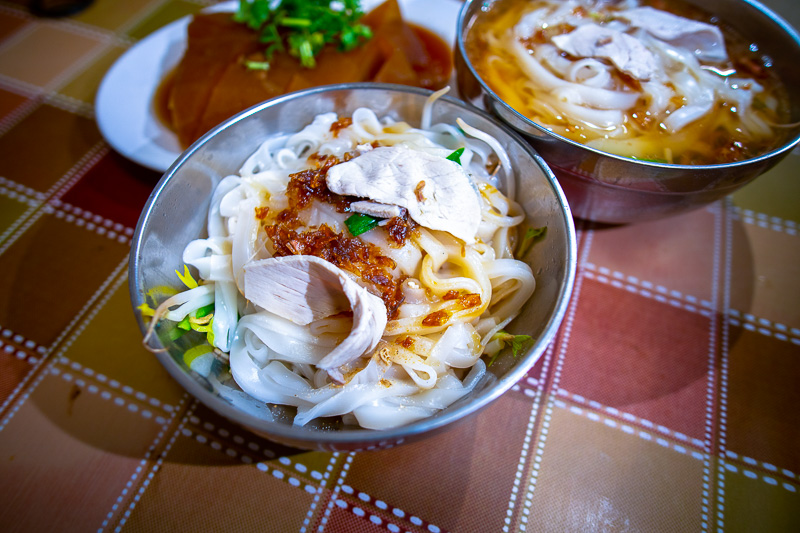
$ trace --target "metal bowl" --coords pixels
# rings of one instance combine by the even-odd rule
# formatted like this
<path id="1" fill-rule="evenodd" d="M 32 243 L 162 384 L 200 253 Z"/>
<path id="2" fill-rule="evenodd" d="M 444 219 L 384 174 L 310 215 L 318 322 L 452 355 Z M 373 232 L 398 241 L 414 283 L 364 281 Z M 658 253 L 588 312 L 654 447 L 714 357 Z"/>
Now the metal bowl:
<path id="1" fill-rule="evenodd" d="M 460 96 L 471 104 L 489 111 L 521 133 L 549 164 L 563 187 L 575 217 L 606 223 L 628 223 L 661 218 L 700 207 L 734 192 L 771 168 L 787 155 L 800 140 L 800 127 L 796 126 L 783 145 L 756 158 L 725 164 L 691 166 L 648 162 L 618 156 L 587 147 L 550 131 L 517 112 L 494 92 L 478 74 L 467 55 L 465 44 L 471 27 L 495 0 L 467 0 L 461 10 L 457 27 L 456 74 Z M 719 15 L 721 19 L 759 47 L 763 54 L 774 59 L 774 69 L 785 85 L 791 98 L 791 123 L 800 123 L 800 70 L 795 67 L 795 59 L 800 57 L 800 37 L 790 25 L 763 5 L 753 0 L 686 0 L 687 2 Z"/>
<path id="2" fill-rule="evenodd" d="M 152 349 L 167 348 L 155 356 L 182 386 L 212 410 L 274 441 L 305 449 L 340 450 L 374 449 L 393 446 L 433 433 L 478 411 L 511 387 L 534 365 L 553 337 L 565 313 L 573 284 L 576 266 L 575 231 L 569 207 L 556 179 L 541 158 L 521 138 L 486 114 L 450 97 L 443 97 L 433 107 L 433 121 L 454 123 L 458 117 L 498 138 L 507 149 L 518 180 L 518 200 L 527 214 L 526 224 L 536 227 L 547 226 L 546 237 L 531 248 L 523 259 L 530 264 L 537 279 L 537 289 L 508 329 L 513 333 L 530 335 L 537 340 L 530 350 L 516 357 L 504 352 L 490 368 L 486 377 L 473 392 L 434 416 L 396 429 L 377 431 L 347 426 L 333 419 L 302 427 L 292 426 L 292 409 L 266 405 L 246 395 L 227 378 L 227 364 L 216 360 L 207 378 L 187 368 L 182 356 L 191 346 L 184 337 L 172 342 L 162 332 L 150 342 Z M 431 92 L 422 89 L 380 84 L 348 84 L 315 88 L 276 98 L 242 112 L 205 135 L 178 158 L 155 187 L 141 215 L 133 239 L 129 270 L 129 291 L 134 309 L 144 302 L 149 290 L 162 286 L 179 287 L 174 271 L 182 265 L 182 252 L 187 242 L 205 235 L 207 210 L 213 189 L 222 178 L 235 172 L 264 139 L 280 133 L 298 131 L 318 114 L 332 111 L 349 116 L 355 108 L 367 106 L 379 114 L 418 125 L 423 105 Z M 147 327 L 138 311 L 136 317 L 143 333 Z"/>

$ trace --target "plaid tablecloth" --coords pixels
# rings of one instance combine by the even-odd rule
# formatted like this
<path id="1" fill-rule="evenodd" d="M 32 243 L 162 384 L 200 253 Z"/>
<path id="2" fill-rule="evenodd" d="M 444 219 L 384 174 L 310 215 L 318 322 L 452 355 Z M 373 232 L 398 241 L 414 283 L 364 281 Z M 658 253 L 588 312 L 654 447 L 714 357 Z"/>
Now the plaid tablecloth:
<path id="1" fill-rule="evenodd" d="M 731 197 L 691 213 L 651 223 L 606 228 L 578 222 L 579 264 L 574 294 L 559 335 L 525 379 L 475 417 L 438 436 L 390 450 L 360 453 L 305 452 L 275 445 L 215 415 L 184 392 L 142 346 L 128 296 L 126 272 L 131 236 L 142 206 L 159 175 L 124 159 L 106 145 L 94 120 L 93 101 L 101 77 L 120 54 L 155 29 L 205 4 L 184 0 L 97 0 L 84 12 L 67 19 L 38 19 L 29 15 L 24 2 L 0 2 L 0 531 L 427 531 L 800 531 L 800 235 L 800 155 L 792 154 L 775 169 Z M 767 1 L 796 25 L 800 14 L 794 0 Z"/>

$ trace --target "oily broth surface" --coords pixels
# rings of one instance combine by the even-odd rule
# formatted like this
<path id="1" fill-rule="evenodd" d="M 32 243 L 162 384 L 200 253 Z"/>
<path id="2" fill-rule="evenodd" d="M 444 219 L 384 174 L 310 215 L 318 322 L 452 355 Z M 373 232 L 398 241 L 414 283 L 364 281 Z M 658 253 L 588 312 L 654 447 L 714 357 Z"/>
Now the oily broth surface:
<path id="1" fill-rule="evenodd" d="M 768 135 L 749 135 L 742 124 L 740 112 L 732 102 L 717 98 L 712 111 L 678 131 L 670 133 L 661 124 L 661 118 L 648 114 L 646 99 L 640 98 L 636 105 L 624 113 L 622 142 L 615 142 L 609 149 L 602 132 L 570 119 L 554 106 L 542 103 L 541 91 L 532 87 L 512 53 L 494 44 L 489 36 L 502 34 L 514 27 L 523 15 L 549 3 L 544 1 L 497 0 L 477 18 L 468 30 L 466 41 L 467 54 L 475 69 L 491 89 L 514 109 L 553 132 L 573 140 L 614 154 L 645 160 L 690 165 L 720 164 L 753 158 L 779 147 L 788 138 L 789 128 L 773 127 Z M 753 79 L 765 89 L 757 96 L 752 110 L 765 122 L 774 126 L 789 122 L 789 100 L 787 91 L 773 70 L 766 65 L 757 46 L 727 26 L 720 23 L 718 18 L 684 2 L 642 1 L 639 6 L 649 6 L 684 17 L 719 26 L 723 33 L 729 61 L 709 64 L 721 71 L 735 69 L 736 73 L 728 78 L 735 84 L 737 79 Z M 573 27 L 553 26 L 522 43 L 529 51 L 555 35 L 572 31 Z M 638 81 L 613 69 L 613 89 L 624 92 L 637 92 L 641 87 Z M 685 104 L 682 98 L 673 96 L 667 109 L 670 113 Z"/>

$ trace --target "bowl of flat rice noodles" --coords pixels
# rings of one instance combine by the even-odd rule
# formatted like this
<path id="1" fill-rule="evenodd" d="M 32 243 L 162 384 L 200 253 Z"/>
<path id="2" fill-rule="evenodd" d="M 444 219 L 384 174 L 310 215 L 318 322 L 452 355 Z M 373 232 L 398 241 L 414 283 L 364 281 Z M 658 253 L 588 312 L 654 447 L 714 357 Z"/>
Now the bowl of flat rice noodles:
<path id="1" fill-rule="evenodd" d="M 467 101 L 494 114 L 525 136 L 551 167 L 562 186 L 576 217 L 612 224 L 652 220 L 695 209 L 730 194 L 773 167 L 800 142 L 800 71 L 795 65 L 800 53 L 800 36 L 787 22 L 754 0 L 468 0 L 460 11 L 456 65 L 459 94 Z"/>
<path id="2" fill-rule="evenodd" d="M 485 407 L 525 376 L 552 340 L 566 311 L 576 269 L 575 232 L 569 206 L 552 172 L 528 143 L 495 118 L 441 92 L 383 83 L 328 85 L 281 96 L 244 111 L 205 134 L 180 156 L 154 189 L 142 213 L 134 235 L 129 272 L 130 294 L 145 345 L 184 388 L 219 414 L 279 443 L 304 449 L 355 450 L 386 448 L 435 433 Z"/>

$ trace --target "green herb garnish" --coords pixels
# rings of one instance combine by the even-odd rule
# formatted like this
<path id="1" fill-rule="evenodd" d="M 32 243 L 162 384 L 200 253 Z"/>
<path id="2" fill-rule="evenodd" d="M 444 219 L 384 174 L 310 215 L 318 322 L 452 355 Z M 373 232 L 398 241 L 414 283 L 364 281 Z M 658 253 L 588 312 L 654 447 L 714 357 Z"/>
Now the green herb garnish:
<path id="1" fill-rule="evenodd" d="M 316 64 L 315 57 L 326 44 L 335 44 L 340 51 L 350 51 L 372 37 L 372 32 L 369 27 L 358 22 L 363 15 L 359 0 L 278 0 L 240 0 L 238 9 L 234 16 L 234 20 L 244 24 L 258 32 L 260 41 L 267 45 L 265 52 L 267 62 L 253 62 L 248 68 L 266 69 L 274 51 L 286 51 L 293 56 L 298 58 L 304 67 L 313 68 Z"/>
<path id="2" fill-rule="evenodd" d="M 492 341 L 498 341 L 505 346 L 506 345 L 510 344 L 513 357 L 515 358 L 529 348 L 533 344 L 534 340 L 530 335 L 517 335 L 511 334 L 503 330 L 500 330 L 492 336 Z M 491 359 L 486 366 L 491 366 L 500 353 L 499 350 Z"/>
<path id="3" fill-rule="evenodd" d="M 547 226 L 536 228 L 528 228 L 519 245 L 517 250 L 516 257 L 520 257 L 524 256 L 533 244 L 535 242 L 543 238 L 546 234 Z"/>
<path id="4" fill-rule="evenodd" d="M 461 165 L 461 163 L 460 158 L 464 151 L 464 147 L 463 147 L 456 149 L 456 150 L 446 157 L 446 159 L 453 161 Z"/>
<path id="5" fill-rule="evenodd" d="M 251 70 L 269 70 L 270 66 L 269 62 L 265 61 L 261 61 L 245 60 L 244 63 L 247 68 Z"/>
<path id="6" fill-rule="evenodd" d="M 356 213 L 345 220 L 345 224 L 352 235 L 357 236 L 370 230 L 377 226 L 380 220 L 372 216 L 360 213 Z"/>

